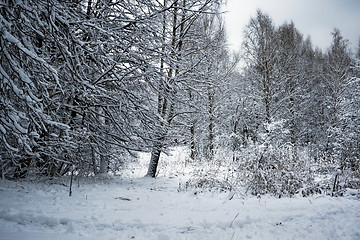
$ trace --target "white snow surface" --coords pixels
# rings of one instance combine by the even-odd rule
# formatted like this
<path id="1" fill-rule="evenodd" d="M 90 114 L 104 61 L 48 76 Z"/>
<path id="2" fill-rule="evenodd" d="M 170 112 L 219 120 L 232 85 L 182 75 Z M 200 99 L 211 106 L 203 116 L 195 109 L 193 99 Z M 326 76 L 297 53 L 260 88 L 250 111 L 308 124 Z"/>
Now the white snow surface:
<path id="1" fill-rule="evenodd" d="M 0 240 L 80 240 L 84 239 L 105 240 L 138 239 L 154 240 L 217 239 L 318 239 L 360 239 L 360 202 L 355 194 L 337 198 L 321 195 L 306 198 L 300 197 L 278 199 L 270 196 L 263 196 L 259 198 L 249 196 L 245 197 L 236 195 L 230 200 L 231 192 L 199 192 L 195 190 L 178 191 L 179 185 L 185 182 L 181 177 L 170 178 L 165 176 L 160 176 L 156 179 L 141 177 L 122 177 L 106 177 L 89 180 L 80 179 L 79 186 L 77 179 L 74 183 L 72 196 L 70 198 L 68 183 L 65 179 L 41 183 L 37 182 L 0 180 Z"/>

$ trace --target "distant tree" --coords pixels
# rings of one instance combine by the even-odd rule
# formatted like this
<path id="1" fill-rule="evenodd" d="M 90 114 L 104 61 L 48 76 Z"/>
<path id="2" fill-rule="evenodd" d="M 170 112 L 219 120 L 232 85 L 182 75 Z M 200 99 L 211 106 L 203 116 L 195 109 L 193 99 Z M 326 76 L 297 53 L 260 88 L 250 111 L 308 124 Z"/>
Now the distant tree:
<path id="1" fill-rule="evenodd" d="M 345 114 L 341 112 L 342 103 L 346 95 L 345 92 L 349 85 L 351 66 L 351 55 L 348 46 L 348 41 L 342 38 L 339 29 L 334 29 L 333 34 L 332 32 L 333 39 L 332 43 L 327 53 L 325 60 L 325 89 L 326 99 L 324 103 L 326 109 L 324 113 L 327 119 L 327 131 L 328 135 L 326 152 L 337 158 L 334 154 L 337 148 L 336 146 L 339 139 L 339 134 L 341 134 L 341 122 L 340 118 Z"/>
<path id="2" fill-rule="evenodd" d="M 351 59 L 350 67 L 347 71 L 346 78 L 342 80 L 340 88 L 342 88 L 339 98 L 338 109 L 336 112 L 337 116 L 337 123 L 332 126 L 334 126 L 329 132 L 333 135 L 331 139 L 332 141 L 331 146 L 333 147 L 335 162 L 342 170 L 349 173 L 348 177 L 352 175 L 360 176 L 359 167 L 360 161 L 360 130 L 359 126 L 360 122 L 360 100 L 359 96 L 360 90 L 360 71 L 359 58 Z M 360 185 L 359 183 L 352 186 L 351 180 L 348 180 L 347 187 L 356 187 Z"/>
<path id="3" fill-rule="evenodd" d="M 261 117 L 264 117 L 266 123 L 271 123 L 272 118 L 274 90 L 275 78 L 274 73 L 276 61 L 276 49 L 277 51 L 276 33 L 275 28 L 270 17 L 258 10 L 255 18 L 251 18 L 249 23 L 246 28 L 244 37 L 243 48 L 245 61 L 249 66 L 248 71 L 253 75 L 252 79 L 254 79 L 259 88 L 262 97 L 264 112 Z"/>
<path id="4" fill-rule="evenodd" d="M 304 176 L 308 170 L 305 160 L 298 158 L 298 152 L 306 146 L 309 139 L 308 133 L 312 132 L 308 115 L 308 107 L 312 105 L 312 86 L 314 78 L 314 74 L 317 69 L 315 55 L 309 39 L 304 41 L 302 35 L 295 27 L 293 23 L 286 23 L 277 28 L 272 23 L 271 18 L 258 10 L 256 17 L 251 19 L 245 31 L 244 45 L 244 60 L 247 64 L 244 70 L 244 79 L 245 89 L 243 98 L 252 99 L 243 108 L 247 113 L 249 108 L 255 109 L 246 121 L 252 130 L 246 129 L 246 133 L 253 132 L 254 145 L 248 145 L 249 150 L 244 147 L 243 151 L 253 151 L 250 156 L 243 152 L 238 153 L 240 159 L 245 159 L 239 163 L 245 170 L 247 184 L 252 193 L 257 194 L 267 193 L 280 194 L 294 194 L 302 187 L 306 180 Z"/>
<path id="5" fill-rule="evenodd" d="M 289 142 L 295 148 L 296 145 L 301 144 L 299 142 L 303 136 L 301 136 L 304 129 L 302 125 L 304 115 L 302 111 L 304 108 L 305 92 L 308 87 L 306 81 L 306 67 L 305 60 L 303 56 L 305 52 L 303 49 L 303 40 L 302 36 L 292 23 L 288 24 L 284 24 L 278 28 L 278 33 L 279 49 L 277 53 L 278 57 L 276 69 L 278 81 L 279 84 L 276 91 L 278 102 L 277 106 L 280 117 L 286 121 L 284 127 L 288 128 L 289 132 L 287 139 L 284 139 L 285 142 Z"/>

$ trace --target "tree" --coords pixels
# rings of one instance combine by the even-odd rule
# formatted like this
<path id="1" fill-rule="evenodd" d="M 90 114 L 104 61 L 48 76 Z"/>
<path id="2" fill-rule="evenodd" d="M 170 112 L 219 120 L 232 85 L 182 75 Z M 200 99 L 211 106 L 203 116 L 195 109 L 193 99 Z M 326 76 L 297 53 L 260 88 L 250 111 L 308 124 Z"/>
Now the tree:
<path id="1" fill-rule="evenodd" d="M 307 169 L 306 159 L 298 159 L 299 147 L 306 147 L 306 134 L 308 127 L 308 120 L 305 113 L 308 109 L 304 106 L 311 104 L 309 96 L 310 86 L 313 72 L 308 70 L 312 68 L 307 58 L 313 54 L 310 40 L 304 41 L 301 34 L 295 27 L 293 23 L 285 24 L 276 29 L 273 25 L 270 17 L 258 11 L 256 17 L 251 19 L 245 31 L 244 45 L 244 60 L 247 64 L 243 79 L 246 91 L 243 98 L 251 96 L 251 102 L 242 109 L 256 108 L 246 122 L 252 122 L 250 131 L 246 128 L 246 134 L 253 132 L 254 145 L 250 145 L 245 151 L 253 152 L 250 157 L 244 152 L 238 152 L 239 158 L 245 160 L 239 163 L 245 171 L 247 185 L 253 194 L 271 193 L 276 194 L 295 194 L 304 183 Z"/>
<path id="2" fill-rule="evenodd" d="M 246 28 L 245 32 L 243 45 L 244 51 L 244 58 L 249 65 L 248 69 L 256 80 L 262 95 L 263 101 L 264 114 L 262 115 L 267 123 L 271 123 L 272 115 L 272 109 L 274 80 L 274 70 L 276 62 L 276 54 L 277 44 L 275 34 L 275 27 L 273 26 L 271 18 L 267 15 L 258 10 L 255 18 L 251 18 L 249 23 Z"/>
<path id="3" fill-rule="evenodd" d="M 67 125 L 53 119 L 51 114 L 48 110 L 51 105 L 57 105 L 54 101 L 53 89 L 59 89 L 60 93 L 62 89 L 57 69 L 49 63 L 50 54 L 56 42 L 48 33 L 55 21 L 53 17 L 46 9 L 46 5 L 42 0 L 36 4 L 30 2 L 18 2 L 8 1 L 1 6 L 1 24 L 3 28 L 0 39 L 1 51 L 0 55 L 1 61 L 1 88 L 0 93 L 1 142 L 0 149 L 2 157 L 2 176 L 19 177 L 25 176 L 31 165 L 38 165 L 39 171 L 47 167 L 47 163 L 41 161 L 33 162 L 43 154 L 51 154 L 51 149 L 55 147 L 63 149 L 70 145 L 59 140 L 58 133 L 68 129 Z M 46 140 L 43 132 L 47 133 Z"/>
<path id="4" fill-rule="evenodd" d="M 172 10 L 171 14 L 164 13 L 164 17 L 162 32 L 164 48 L 162 50 L 162 55 L 160 63 L 163 75 L 158 87 L 159 91 L 157 109 L 160 120 L 157 131 L 154 135 L 154 144 L 151 152 L 151 156 L 147 176 L 155 177 L 157 168 L 161 153 L 171 141 L 169 134 L 171 131 L 171 125 L 176 118 L 184 114 L 183 108 L 177 108 L 179 103 L 183 103 L 180 90 L 188 88 L 189 81 L 187 80 L 188 74 L 192 72 L 196 69 L 196 65 L 189 66 L 186 64 L 187 58 L 194 49 L 185 43 L 188 41 L 192 42 L 192 29 L 196 22 L 202 15 L 216 12 L 219 6 L 217 1 L 204 0 L 189 0 L 177 1 L 171 2 Z M 164 6 L 169 3 L 164 1 Z M 166 19 L 172 20 L 167 21 Z"/>
<path id="5" fill-rule="evenodd" d="M 304 103 L 304 94 L 308 86 L 306 85 L 305 78 L 305 67 L 303 55 L 304 53 L 302 35 L 298 32 L 293 23 L 285 24 L 279 27 L 278 32 L 279 49 L 277 53 L 278 56 L 277 71 L 279 85 L 276 91 L 279 104 L 278 108 L 281 113 L 281 118 L 286 120 L 285 127 L 289 129 L 289 135 L 288 140 L 284 140 L 291 143 L 294 148 L 302 136 L 299 135 L 304 131 L 300 124 L 305 120 L 302 119 L 303 115 L 302 109 L 303 109 L 302 103 Z M 297 154 L 295 150 L 293 154 Z"/>
<path id="6" fill-rule="evenodd" d="M 135 1 L 113 3 L 101 1 L 57 1 L 24 1 L 25 9 L 18 3 L 9 2 L 1 6 L 1 20 L 6 28 L 1 37 L 1 45 L 3 50 L 1 54 L 2 83 L 1 102 L 1 137 L 6 140 L 1 142 L 3 177 L 6 173 L 9 177 L 24 176 L 30 168 L 39 173 L 51 176 L 67 174 L 75 166 L 80 174 L 86 175 L 106 172 L 111 161 L 118 161 L 120 155 L 147 148 L 152 141 L 149 135 L 153 132 L 157 118 L 149 107 L 153 102 L 151 95 L 157 90 L 154 83 L 160 75 L 157 65 L 158 53 L 162 43 L 156 34 L 160 13 L 170 10 L 158 4 Z"/>
<path id="7" fill-rule="evenodd" d="M 343 39 L 338 29 L 334 29 L 332 34 L 333 38 L 333 41 L 325 59 L 325 73 L 326 99 L 325 105 L 327 108 L 326 114 L 328 126 L 327 133 L 328 133 L 327 142 L 327 147 L 326 151 L 337 158 L 341 156 L 335 156 L 336 145 L 339 139 L 339 134 L 341 134 L 341 122 L 340 118 L 345 114 L 341 112 L 341 108 L 342 102 L 345 96 L 345 92 L 350 84 L 349 85 L 351 61 L 350 53 L 348 49 L 348 41 Z"/>

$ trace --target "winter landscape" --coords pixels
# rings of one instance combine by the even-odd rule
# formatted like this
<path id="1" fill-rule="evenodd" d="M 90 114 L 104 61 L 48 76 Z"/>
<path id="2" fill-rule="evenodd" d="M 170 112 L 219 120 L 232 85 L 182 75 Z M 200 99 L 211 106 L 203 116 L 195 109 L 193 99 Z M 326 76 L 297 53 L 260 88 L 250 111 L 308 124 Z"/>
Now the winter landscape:
<path id="1" fill-rule="evenodd" d="M 342 34 L 341 29 L 334 27 L 330 33 L 331 43 L 321 50 L 290 21 L 276 25 L 268 14 L 260 9 L 254 11 L 243 31 L 240 51 L 230 50 L 222 9 L 226 1 L 218 0 L 111 0 L 5 0 L 0 3 L 0 240 L 59 239 L 155 239 L 360 239 L 360 43 L 350 43 Z"/>

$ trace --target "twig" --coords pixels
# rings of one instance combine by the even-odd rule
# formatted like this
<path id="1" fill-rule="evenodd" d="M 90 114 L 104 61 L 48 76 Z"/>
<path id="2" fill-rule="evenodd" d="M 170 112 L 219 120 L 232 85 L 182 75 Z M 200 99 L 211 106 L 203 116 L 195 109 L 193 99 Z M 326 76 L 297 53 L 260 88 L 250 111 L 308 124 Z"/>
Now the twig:
<path id="1" fill-rule="evenodd" d="M 232 221 L 230 225 L 230 229 L 231 228 L 234 222 L 238 216 L 240 212 L 239 213 L 238 212 Z"/>
<path id="2" fill-rule="evenodd" d="M 229 201 L 232 200 L 235 195 L 235 192 L 230 196 Z"/>
<path id="3" fill-rule="evenodd" d="M 125 201 L 131 201 L 131 199 L 123 197 L 116 197 L 113 199 L 117 199 Z"/>

